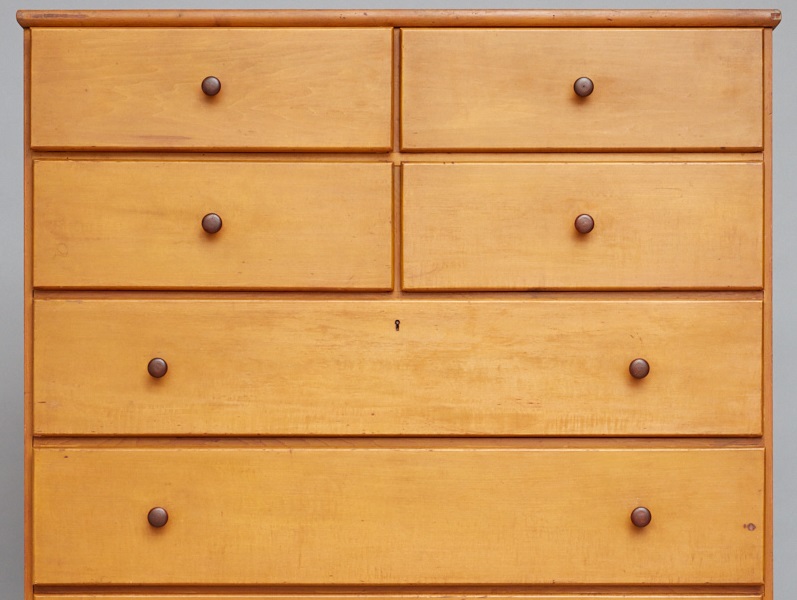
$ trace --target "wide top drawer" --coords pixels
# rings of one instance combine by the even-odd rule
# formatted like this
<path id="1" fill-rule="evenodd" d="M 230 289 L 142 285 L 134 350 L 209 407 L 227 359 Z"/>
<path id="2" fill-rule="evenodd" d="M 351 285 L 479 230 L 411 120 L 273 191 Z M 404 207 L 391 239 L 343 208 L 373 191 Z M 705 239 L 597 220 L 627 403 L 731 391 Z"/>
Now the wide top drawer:
<path id="1" fill-rule="evenodd" d="M 32 30 L 31 77 L 31 144 L 33 148 L 170 149 L 220 148 L 229 149 L 338 149 L 361 150 L 386 149 L 390 146 L 392 35 L 390 28 L 330 29 L 300 28 L 220 29 L 53 28 Z"/>
<path id="2" fill-rule="evenodd" d="M 413 29 L 402 31 L 402 146 L 406 149 L 624 149 L 645 148 L 668 149 L 756 149 L 762 147 L 762 32 L 756 29 L 453 29 L 445 30 Z M 575 82 L 584 79 L 577 92 Z"/>

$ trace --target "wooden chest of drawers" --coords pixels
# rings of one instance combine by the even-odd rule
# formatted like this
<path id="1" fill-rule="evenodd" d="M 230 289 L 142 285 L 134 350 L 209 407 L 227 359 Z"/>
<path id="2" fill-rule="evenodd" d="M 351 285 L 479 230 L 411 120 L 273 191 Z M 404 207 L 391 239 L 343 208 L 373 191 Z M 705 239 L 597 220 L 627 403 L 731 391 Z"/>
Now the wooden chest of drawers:
<path id="1" fill-rule="evenodd" d="M 318 600 L 476 599 L 501 600 L 772 600 L 771 380 L 771 42 L 778 11 L 20 11 L 26 47 L 26 583 L 28 600 Z"/>

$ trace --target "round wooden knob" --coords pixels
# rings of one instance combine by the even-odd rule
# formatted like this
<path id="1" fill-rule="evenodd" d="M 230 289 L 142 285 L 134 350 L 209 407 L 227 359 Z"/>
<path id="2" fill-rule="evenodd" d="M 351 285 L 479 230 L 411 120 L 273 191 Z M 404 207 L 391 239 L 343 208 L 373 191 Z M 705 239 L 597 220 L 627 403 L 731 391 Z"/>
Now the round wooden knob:
<path id="1" fill-rule="evenodd" d="M 637 507 L 632 511 L 631 516 L 631 520 L 633 524 L 637 527 L 642 528 L 647 526 L 651 521 L 652 517 L 651 513 L 647 508 L 643 507 Z"/>
<path id="2" fill-rule="evenodd" d="M 650 365 L 646 360 L 641 358 L 637 358 L 632 361 L 629 366 L 629 371 L 632 376 L 636 379 L 643 379 L 649 374 L 650 370 Z"/>
<path id="3" fill-rule="evenodd" d="M 202 81 L 201 86 L 202 91 L 208 96 L 215 96 L 220 92 L 221 88 L 221 83 L 219 79 L 213 76 L 208 76 Z"/>
<path id="4" fill-rule="evenodd" d="M 147 369 L 149 374 L 154 378 L 161 378 L 166 374 L 168 370 L 168 366 L 165 360 L 161 358 L 154 358 L 149 361 Z"/>
<path id="5" fill-rule="evenodd" d="M 163 527 L 167 523 L 168 519 L 168 513 L 164 508 L 160 507 L 155 507 L 150 510 L 147 516 L 147 520 L 152 527 L 158 528 Z"/>
<path id="6" fill-rule="evenodd" d="M 575 227 L 578 232 L 582 234 L 586 234 L 592 231 L 595 225 L 594 220 L 590 215 L 586 214 L 581 214 L 576 218 L 575 223 Z"/>
<path id="7" fill-rule="evenodd" d="M 574 86 L 574 90 L 577 95 L 581 97 L 587 97 L 593 92 L 594 88 L 594 84 L 592 80 L 586 77 L 580 77 L 575 81 Z"/>
<path id="8" fill-rule="evenodd" d="M 210 234 L 214 234 L 218 232 L 222 227 L 222 219 L 218 214 L 214 213 L 209 213 L 204 216 L 202 220 L 202 227 L 204 231 Z"/>

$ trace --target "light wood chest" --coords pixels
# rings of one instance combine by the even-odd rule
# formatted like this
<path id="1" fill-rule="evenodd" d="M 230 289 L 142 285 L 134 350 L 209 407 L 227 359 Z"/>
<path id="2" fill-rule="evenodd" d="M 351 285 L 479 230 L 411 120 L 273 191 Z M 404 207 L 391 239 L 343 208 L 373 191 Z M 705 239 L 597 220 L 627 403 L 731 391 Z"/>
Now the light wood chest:
<path id="1" fill-rule="evenodd" d="M 772 600 L 771 241 L 771 42 L 778 11 L 20 11 L 26 55 L 26 590 L 28 600 L 443 600 L 696 600 Z"/>

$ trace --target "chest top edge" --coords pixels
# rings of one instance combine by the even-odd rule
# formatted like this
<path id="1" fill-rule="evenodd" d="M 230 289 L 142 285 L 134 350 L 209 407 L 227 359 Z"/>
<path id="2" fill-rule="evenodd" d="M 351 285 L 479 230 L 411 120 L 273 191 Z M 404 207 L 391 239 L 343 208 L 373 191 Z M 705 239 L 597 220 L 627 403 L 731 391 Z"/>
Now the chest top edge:
<path id="1" fill-rule="evenodd" d="M 248 27 L 256 26 L 287 27 L 305 26 L 348 27 L 358 26 L 423 27 L 715 27 L 754 27 L 775 28 L 781 20 L 781 12 L 776 9 L 692 9 L 658 10 L 653 9 L 623 10 L 600 9 L 590 10 L 565 9 L 561 10 L 528 9 L 522 10 L 328 10 L 165 10 L 18 10 L 16 19 L 22 27 Z"/>

